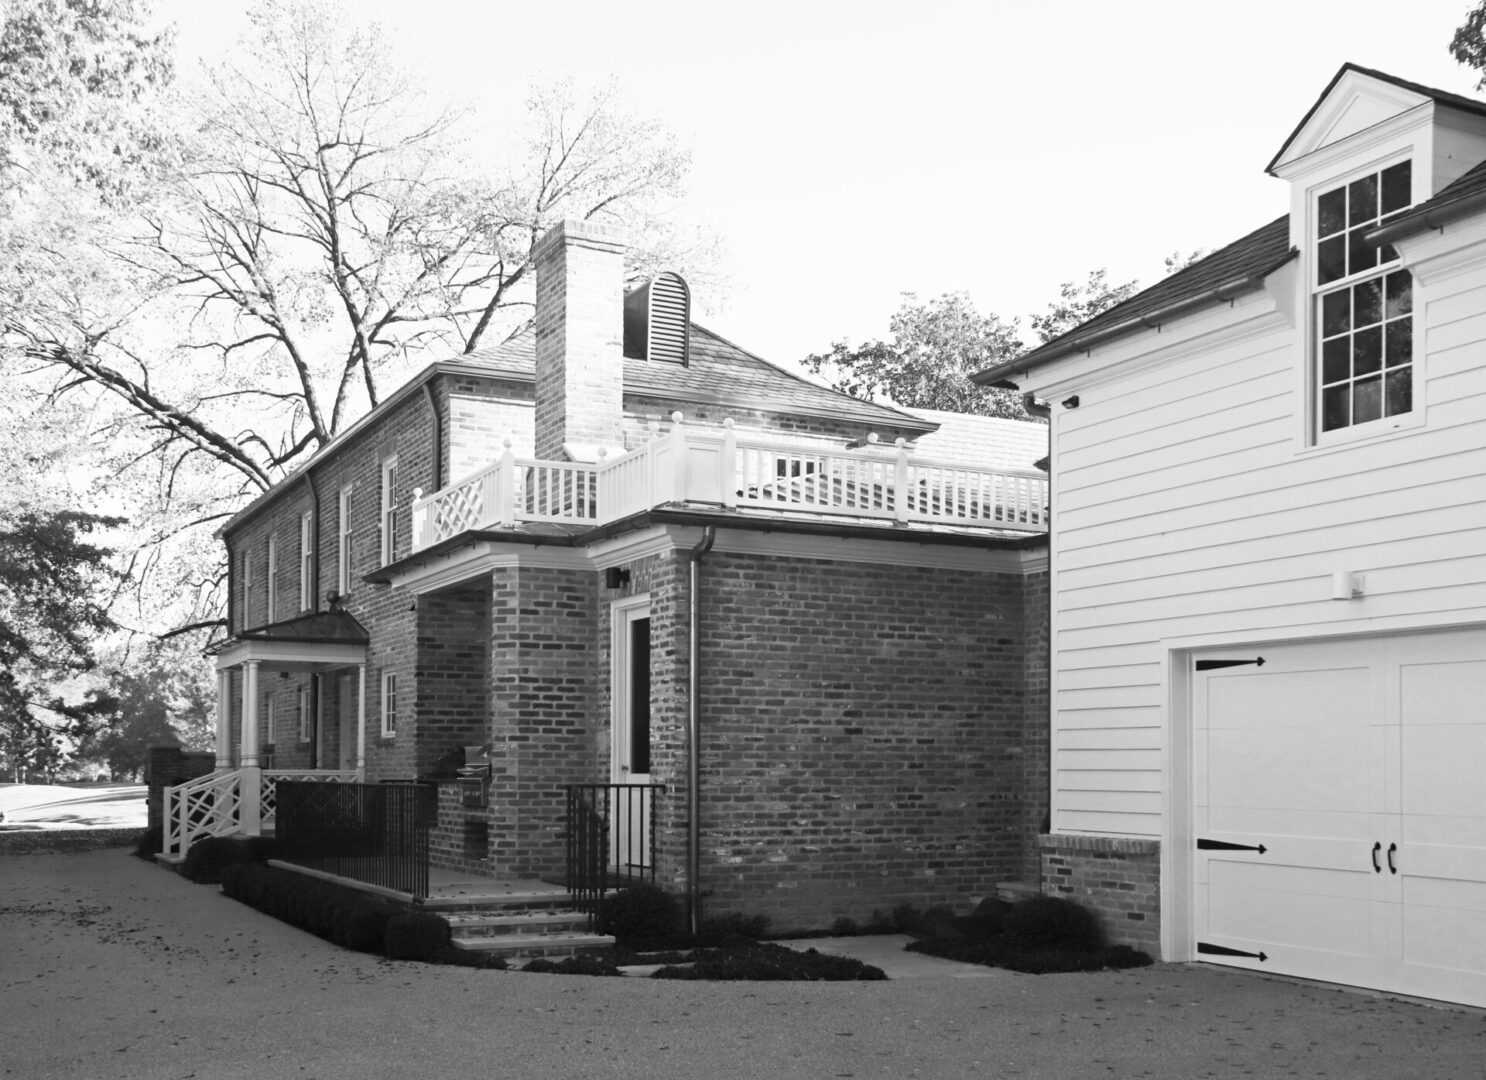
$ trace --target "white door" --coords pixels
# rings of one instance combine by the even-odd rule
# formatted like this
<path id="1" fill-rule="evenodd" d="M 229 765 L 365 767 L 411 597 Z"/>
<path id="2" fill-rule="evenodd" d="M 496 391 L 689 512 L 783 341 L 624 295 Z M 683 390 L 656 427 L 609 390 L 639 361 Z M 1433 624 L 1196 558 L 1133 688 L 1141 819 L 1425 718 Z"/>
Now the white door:
<path id="1" fill-rule="evenodd" d="M 1194 677 L 1194 932 L 1198 959 L 1475 1004 L 1486 1004 L 1486 797 L 1475 779 L 1486 753 L 1486 633 L 1476 631 L 1275 646 L 1198 657 Z"/>
<path id="2" fill-rule="evenodd" d="M 611 863 L 621 871 L 634 871 L 650 866 L 651 793 L 651 649 L 649 595 L 625 599 L 613 605 L 611 629 L 612 676 L 611 755 Z"/>

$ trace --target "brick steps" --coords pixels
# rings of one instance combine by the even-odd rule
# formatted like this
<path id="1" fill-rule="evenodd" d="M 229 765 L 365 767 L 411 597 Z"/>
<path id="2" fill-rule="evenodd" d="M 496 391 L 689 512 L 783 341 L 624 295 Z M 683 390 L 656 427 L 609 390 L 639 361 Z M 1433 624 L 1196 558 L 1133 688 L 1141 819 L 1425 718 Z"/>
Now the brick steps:
<path id="1" fill-rule="evenodd" d="M 572 908 L 572 899 L 564 890 L 507 893 L 496 896 L 432 897 L 421 906 L 442 916 L 451 924 L 451 945 L 460 950 L 501 956 L 511 959 L 569 956 L 615 944 L 612 936 L 590 933 L 588 916 Z"/>
<path id="2" fill-rule="evenodd" d="M 543 957 L 562 957 L 576 955 L 585 951 L 614 945 L 614 940 L 611 936 L 581 933 L 553 934 L 525 934 L 490 937 L 454 937 L 451 944 L 458 950 L 498 955 L 513 959 Z"/>

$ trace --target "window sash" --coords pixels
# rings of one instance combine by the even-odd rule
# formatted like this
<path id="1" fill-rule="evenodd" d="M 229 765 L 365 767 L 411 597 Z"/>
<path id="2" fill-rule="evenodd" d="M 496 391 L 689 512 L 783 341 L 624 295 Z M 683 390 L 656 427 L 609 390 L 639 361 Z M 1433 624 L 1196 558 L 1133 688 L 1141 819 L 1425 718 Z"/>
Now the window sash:
<path id="1" fill-rule="evenodd" d="M 300 541 L 300 611 L 312 611 L 316 605 L 313 589 L 313 521 L 310 513 L 304 513 L 301 518 Z"/>
<path id="2" fill-rule="evenodd" d="M 384 566 L 394 560 L 397 530 L 397 516 L 396 489 L 398 470 L 396 457 L 391 457 L 384 462 L 382 470 L 381 501 L 381 561 Z"/>
<path id="3" fill-rule="evenodd" d="M 274 622 L 276 618 L 276 600 L 278 588 L 278 569 L 276 537 L 270 536 L 267 541 L 267 580 L 266 603 L 266 621 L 270 623 Z"/>
<path id="4" fill-rule="evenodd" d="M 397 732 L 397 677 L 395 672 L 384 672 L 382 676 L 381 715 L 381 733 L 384 738 L 394 737 Z"/>
<path id="5" fill-rule="evenodd" d="M 352 572 L 353 544 L 352 540 L 353 536 L 351 522 L 351 489 L 345 489 L 340 493 L 339 504 L 339 526 L 337 550 L 338 565 L 337 572 L 337 593 L 343 597 L 349 594 Z"/>

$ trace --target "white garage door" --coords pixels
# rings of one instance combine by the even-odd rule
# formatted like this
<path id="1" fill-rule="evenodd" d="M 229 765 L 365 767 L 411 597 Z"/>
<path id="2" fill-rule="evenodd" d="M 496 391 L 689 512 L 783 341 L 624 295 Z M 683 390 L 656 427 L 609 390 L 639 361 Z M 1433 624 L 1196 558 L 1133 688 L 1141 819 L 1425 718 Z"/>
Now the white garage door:
<path id="1" fill-rule="evenodd" d="M 1197 657 L 1194 679 L 1194 929 L 1198 959 L 1486 1007 L 1486 630 L 1252 649 Z"/>

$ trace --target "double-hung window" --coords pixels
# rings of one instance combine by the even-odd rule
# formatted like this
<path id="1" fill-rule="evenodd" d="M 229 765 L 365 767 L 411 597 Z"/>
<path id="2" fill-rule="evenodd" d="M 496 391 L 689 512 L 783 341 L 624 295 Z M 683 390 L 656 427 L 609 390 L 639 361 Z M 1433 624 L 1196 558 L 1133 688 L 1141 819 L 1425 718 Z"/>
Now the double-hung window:
<path id="1" fill-rule="evenodd" d="M 300 598 L 299 605 L 301 611 L 310 611 L 315 608 L 314 577 L 313 519 L 311 512 L 306 512 L 301 515 L 300 526 Z"/>
<path id="2" fill-rule="evenodd" d="M 397 732 L 397 677 L 395 672 L 385 670 L 382 674 L 381 697 L 381 734 L 383 738 L 394 738 Z"/>
<path id="3" fill-rule="evenodd" d="M 337 556 L 338 563 L 336 592 L 343 598 L 349 594 L 351 585 L 353 549 L 352 538 L 352 489 L 348 486 L 340 489 L 338 503 L 338 533 Z"/>
<path id="4" fill-rule="evenodd" d="M 1366 237 L 1412 204 L 1411 162 L 1405 160 L 1323 192 L 1317 198 L 1315 220 L 1316 430 L 1320 436 L 1410 412 L 1414 409 L 1413 284 L 1410 273 L 1399 266 L 1399 256 L 1390 244 L 1370 244 Z"/>
<path id="5" fill-rule="evenodd" d="M 384 566 L 394 560 L 397 528 L 397 506 L 396 502 L 397 470 L 397 459 L 395 455 L 383 460 L 381 471 L 381 562 Z"/>
<path id="6" fill-rule="evenodd" d="M 266 622 L 271 623 L 276 621 L 277 607 L 276 609 L 278 586 L 278 566 L 276 537 L 271 535 L 267 540 L 267 573 L 266 604 Z"/>
<path id="7" fill-rule="evenodd" d="M 312 694 L 310 685 L 303 685 L 298 689 L 297 726 L 298 743 L 307 743 L 311 741 L 313 728 L 312 721 Z"/>

